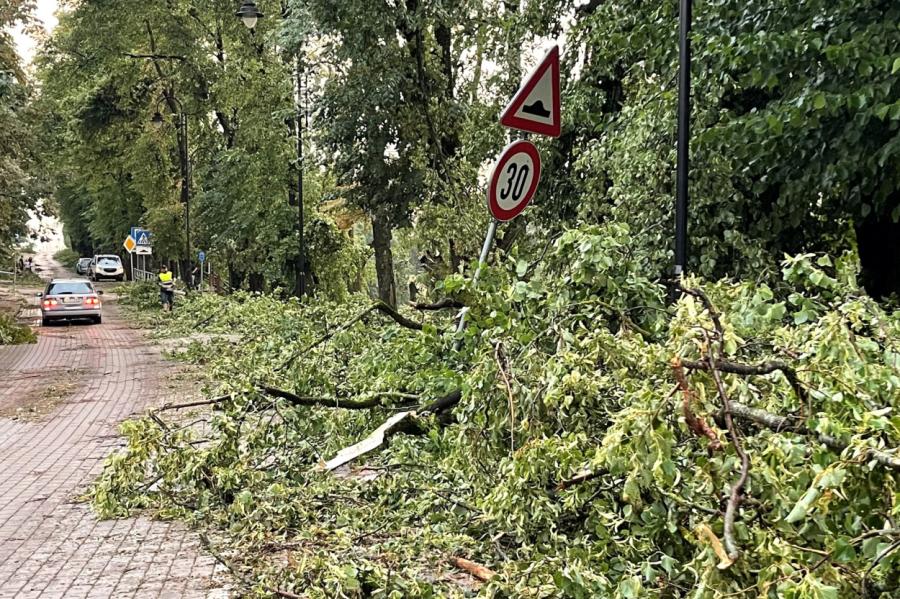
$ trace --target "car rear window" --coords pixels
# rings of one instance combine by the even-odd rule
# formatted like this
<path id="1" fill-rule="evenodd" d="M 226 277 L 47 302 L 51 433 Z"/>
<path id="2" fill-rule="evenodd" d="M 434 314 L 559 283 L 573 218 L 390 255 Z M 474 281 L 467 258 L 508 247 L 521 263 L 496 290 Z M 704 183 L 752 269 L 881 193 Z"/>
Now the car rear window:
<path id="1" fill-rule="evenodd" d="M 80 294 L 86 294 L 93 293 L 93 290 L 88 282 L 67 282 L 65 283 L 54 283 L 49 286 L 47 293 L 47 295 Z"/>

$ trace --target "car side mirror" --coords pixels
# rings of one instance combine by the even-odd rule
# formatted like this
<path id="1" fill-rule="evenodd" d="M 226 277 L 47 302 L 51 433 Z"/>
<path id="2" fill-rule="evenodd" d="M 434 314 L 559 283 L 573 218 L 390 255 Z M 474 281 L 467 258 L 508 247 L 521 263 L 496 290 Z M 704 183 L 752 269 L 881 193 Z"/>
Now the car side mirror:
<path id="1" fill-rule="evenodd" d="M 37 297 L 43 297 L 43 292 L 39 292 L 35 293 L 36 298 Z"/>
<path id="2" fill-rule="evenodd" d="M 96 291 L 97 295 L 103 295 L 104 293 L 104 291 L 102 290 L 98 290 Z"/>

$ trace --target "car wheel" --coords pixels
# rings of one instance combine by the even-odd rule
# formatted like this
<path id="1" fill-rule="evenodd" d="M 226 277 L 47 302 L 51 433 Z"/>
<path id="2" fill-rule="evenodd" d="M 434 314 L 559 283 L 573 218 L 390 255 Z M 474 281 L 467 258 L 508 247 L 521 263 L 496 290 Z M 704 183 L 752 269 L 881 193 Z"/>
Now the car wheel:
<path id="1" fill-rule="evenodd" d="M 97 316 L 93 317 L 93 323 L 96 324 L 101 324 L 102 322 L 102 317 L 100 316 Z"/>
<path id="2" fill-rule="evenodd" d="M 46 318 L 42 318 L 41 323 L 42 327 L 46 327 L 50 326 L 52 321 L 50 319 Z"/>

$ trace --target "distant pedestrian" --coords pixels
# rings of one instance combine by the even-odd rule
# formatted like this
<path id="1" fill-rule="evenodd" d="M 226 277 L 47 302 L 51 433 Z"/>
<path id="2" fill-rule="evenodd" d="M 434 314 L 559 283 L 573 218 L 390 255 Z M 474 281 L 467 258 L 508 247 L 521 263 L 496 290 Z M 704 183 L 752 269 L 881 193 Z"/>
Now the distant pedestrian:
<path id="1" fill-rule="evenodd" d="M 200 270 L 200 266 L 195 265 L 191 272 L 190 277 L 190 285 L 191 289 L 196 289 L 199 284 Z"/>
<path id="2" fill-rule="evenodd" d="M 160 299 L 163 311 L 172 311 L 174 303 L 174 279 L 173 275 L 168 269 L 166 265 L 162 265 L 159 270 L 158 279 L 158 285 L 160 289 Z"/>
<path id="3" fill-rule="evenodd" d="M 29 272 L 33 270 L 33 260 L 31 256 L 29 256 L 26 261 L 26 268 Z"/>

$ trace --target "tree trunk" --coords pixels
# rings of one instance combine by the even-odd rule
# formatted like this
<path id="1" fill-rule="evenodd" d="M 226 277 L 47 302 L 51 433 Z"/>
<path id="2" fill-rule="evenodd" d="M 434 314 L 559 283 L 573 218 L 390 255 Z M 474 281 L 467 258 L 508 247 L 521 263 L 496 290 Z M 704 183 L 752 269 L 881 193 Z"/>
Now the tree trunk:
<path id="1" fill-rule="evenodd" d="M 396 307 L 396 291 L 394 278 L 393 259 L 391 250 L 392 232 L 390 224 L 383 215 L 373 215 L 372 219 L 373 235 L 373 246 L 375 254 L 375 264 L 378 286 L 378 296 L 382 301 L 392 307 Z"/>
<path id="2" fill-rule="evenodd" d="M 855 226 L 861 269 L 860 282 L 871 297 L 880 298 L 888 296 L 893 293 L 900 294 L 900 223 L 892 221 L 889 208 L 879 215 L 873 214 Z M 890 209 L 900 198 L 900 193 L 887 203 Z"/>

